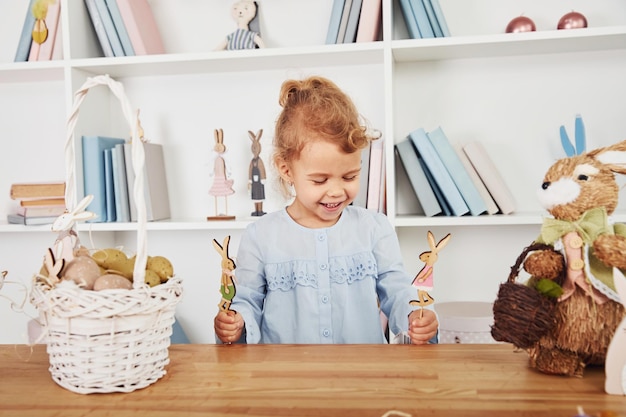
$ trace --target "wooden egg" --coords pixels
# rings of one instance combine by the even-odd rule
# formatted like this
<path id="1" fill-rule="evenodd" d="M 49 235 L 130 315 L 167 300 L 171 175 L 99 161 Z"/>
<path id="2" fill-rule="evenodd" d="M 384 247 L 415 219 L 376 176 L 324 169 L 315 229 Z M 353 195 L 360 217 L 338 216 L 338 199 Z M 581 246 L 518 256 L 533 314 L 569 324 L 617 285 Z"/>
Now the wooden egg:
<path id="1" fill-rule="evenodd" d="M 114 274 L 109 273 L 101 276 L 95 281 L 93 289 L 96 291 L 111 289 L 125 289 L 129 290 L 132 289 L 132 282 L 128 279 L 120 275 Z"/>
<path id="2" fill-rule="evenodd" d="M 99 267 L 95 261 L 89 256 L 77 256 L 67 264 L 62 273 L 63 274 L 62 279 L 67 280 L 71 280 L 81 287 L 89 290 L 93 289 L 95 281 L 102 275 Z"/>

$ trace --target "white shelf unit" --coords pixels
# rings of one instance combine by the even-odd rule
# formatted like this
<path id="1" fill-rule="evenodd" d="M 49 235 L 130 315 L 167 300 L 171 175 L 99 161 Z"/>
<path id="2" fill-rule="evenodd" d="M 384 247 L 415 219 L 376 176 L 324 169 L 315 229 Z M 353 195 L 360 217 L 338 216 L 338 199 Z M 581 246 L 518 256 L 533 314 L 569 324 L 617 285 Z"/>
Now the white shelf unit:
<path id="1" fill-rule="evenodd" d="M 548 165 L 561 155 L 557 129 L 564 123 L 571 131 L 575 114 L 583 114 L 590 148 L 626 139 L 623 72 L 626 68 L 626 5 L 620 0 L 609 0 L 592 6 L 585 0 L 572 0 L 566 5 L 556 0 L 440 0 L 453 37 L 409 40 L 397 0 L 383 0 L 383 42 L 323 45 L 333 0 L 260 0 L 262 32 L 268 49 L 240 51 L 213 51 L 214 46 L 235 27 L 229 13 L 230 2 L 204 2 L 197 0 L 150 0 L 165 43 L 167 55 L 102 58 L 82 0 L 62 0 L 63 61 L 13 63 L 13 58 L 24 16 L 25 2 L 10 2 L 0 20 L 0 107 L 3 111 L 0 132 L 5 136 L 0 187 L 8 193 L 0 204 L 0 221 L 13 209 L 8 194 L 10 183 L 64 178 L 65 121 L 72 106 L 73 94 L 89 76 L 107 73 L 123 83 L 132 105 L 141 109 L 141 119 L 147 138 L 165 147 L 172 219 L 148 224 L 149 253 L 168 256 L 185 282 L 185 294 L 177 315 L 195 343 L 213 342 L 212 323 L 218 300 L 219 257 L 210 241 L 231 234 L 231 252 L 235 254 L 241 232 L 253 220 L 248 213 L 254 209 L 247 193 L 247 167 L 252 156 L 246 131 L 264 129 L 262 158 L 269 167 L 274 121 L 279 113 L 278 92 L 283 79 L 316 74 L 330 77 L 351 95 L 365 118 L 386 137 L 388 216 L 398 231 L 407 270 L 411 275 L 422 267 L 417 255 L 426 249 L 426 230 L 432 230 L 438 238 L 449 232 L 454 236 L 437 265 L 435 297 L 438 301 L 492 301 L 519 252 L 537 236 L 544 214 L 534 194 Z M 516 196 L 519 210 L 512 215 L 425 218 L 418 214 L 418 208 L 401 175 L 395 176 L 393 145 L 418 126 L 430 130 L 441 125 L 452 141 L 481 140 Z M 47 226 L 27 227 L 0 223 L 0 270 L 9 270 L 8 280 L 28 282 L 54 237 Z M 213 129 L 223 128 L 237 193 L 228 199 L 229 213 L 238 216 L 236 221 L 206 222 L 206 215 L 213 215 L 213 199 L 208 195 Z M 129 136 L 116 100 L 105 89 L 90 91 L 81 109 L 75 137 L 85 134 Z M 80 224 L 82 244 L 97 247 L 120 245 L 133 251 L 136 227 L 133 223 Z M 0 325 L 0 343 L 24 342 L 24 322 L 35 313 L 26 305 L 26 314 L 13 314 Z M 555 31 L 557 19 L 572 9 L 585 13 L 591 25 L 588 29 Z M 507 21 L 522 13 L 536 20 L 537 33 L 503 34 Z M 265 211 L 280 209 L 285 204 L 274 185 L 275 175 L 272 171 L 266 187 Z M 626 217 L 622 203 L 615 218 L 622 222 Z M 20 294 L 4 286 L 3 293 L 16 299 Z"/>

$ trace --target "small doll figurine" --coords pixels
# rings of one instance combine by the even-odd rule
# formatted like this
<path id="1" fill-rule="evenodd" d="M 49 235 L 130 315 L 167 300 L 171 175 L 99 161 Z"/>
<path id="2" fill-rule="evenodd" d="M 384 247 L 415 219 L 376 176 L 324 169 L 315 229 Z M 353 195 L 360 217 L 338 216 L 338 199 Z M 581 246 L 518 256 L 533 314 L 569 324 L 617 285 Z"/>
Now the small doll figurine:
<path id="1" fill-rule="evenodd" d="M 236 50 L 261 48 L 265 47 L 264 43 L 260 36 L 260 31 L 258 23 L 258 5 L 256 1 L 246 0 L 241 0 L 234 3 L 231 10 L 231 15 L 237 24 L 237 29 L 226 37 L 220 45 L 215 50 Z"/>
<path id="2" fill-rule="evenodd" d="M 227 312 L 231 311 L 230 308 L 231 303 L 236 293 L 235 279 L 233 271 L 235 270 L 236 266 L 233 260 L 229 257 L 228 248 L 230 236 L 227 236 L 224 240 L 223 244 L 221 245 L 213 238 L 213 245 L 222 258 L 221 265 L 222 270 L 221 275 L 220 293 L 222 294 L 222 299 L 218 305 L 221 310 Z"/>
<path id="3" fill-rule="evenodd" d="M 426 264 L 424 266 L 419 272 L 413 280 L 412 285 L 418 289 L 418 299 L 410 301 L 410 305 L 417 305 L 422 308 L 431 304 L 435 301 L 428 292 L 434 288 L 433 282 L 434 284 L 433 268 L 435 263 L 438 259 L 438 254 L 448 243 L 451 237 L 449 233 L 437 243 L 435 243 L 435 237 L 429 230 L 427 234 L 428 243 L 431 249 L 420 254 L 419 259 Z"/>
<path id="4" fill-rule="evenodd" d="M 251 198 L 255 205 L 255 211 L 250 214 L 253 216 L 261 216 L 265 214 L 263 210 L 263 201 L 265 198 L 264 182 L 266 178 L 266 170 L 262 159 L 260 158 L 261 146 L 260 140 L 263 132 L 262 128 L 256 135 L 251 131 L 247 131 L 252 142 L 251 146 L 251 150 L 254 155 L 249 166 L 249 187 L 251 194 Z"/>
<path id="5" fill-rule="evenodd" d="M 207 217 L 207 220 L 231 220 L 236 217 L 227 215 L 228 210 L 227 196 L 234 194 L 233 185 L 233 180 L 228 178 L 229 175 L 224 157 L 226 150 L 226 148 L 223 142 L 223 133 L 222 129 L 215 129 L 215 135 L 214 158 L 213 179 L 213 183 L 209 191 L 210 195 L 214 196 L 215 200 L 215 216 Z M 225 201 L 225 214 L 218 214 L 218 197 L 223 196 Z"/>

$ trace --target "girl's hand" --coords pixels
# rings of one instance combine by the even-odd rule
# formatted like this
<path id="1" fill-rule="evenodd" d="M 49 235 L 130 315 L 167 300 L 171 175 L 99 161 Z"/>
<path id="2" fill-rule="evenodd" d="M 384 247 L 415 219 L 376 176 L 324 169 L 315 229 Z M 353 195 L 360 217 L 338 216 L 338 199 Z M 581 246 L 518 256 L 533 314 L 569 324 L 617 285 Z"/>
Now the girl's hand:
<path id="1" fill-rule="evenodd" d="M 237 342 L 241 337 L 245 323 L 241 315 L 240 315 L 235 311 L 230 311 L 227 313 L 220 310 L 214 320 L 214 329 L 217 336 L 223 343 L 229 343 Z"/>
<path id="2" fill-rule="evenodd" d="M 439 324 L 435 313 L 432 310 L 424 309 L 422 311 L 418 310 L 413 311 L 409 316 L 409 328 L 408 333 L 412 344 L 425 344 L 435 336 L 437 332 Z M 423 316 L 420 318 L 420 313 Z"/>

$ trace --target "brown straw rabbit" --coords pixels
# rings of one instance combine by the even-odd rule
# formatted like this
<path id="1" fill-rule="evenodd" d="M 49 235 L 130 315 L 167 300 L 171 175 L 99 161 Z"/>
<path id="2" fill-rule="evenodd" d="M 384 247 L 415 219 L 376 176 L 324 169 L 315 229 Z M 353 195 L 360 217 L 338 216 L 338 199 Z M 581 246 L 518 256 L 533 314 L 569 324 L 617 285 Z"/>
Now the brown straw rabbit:
<path id="1" fill-rule="evenodd" d="M 614 284 L 613 267 L 626 271 L 626 224 L 611 224 L 608 218 L 614 211 L 618 203 L 618 187 L 614 173 L 626 174 L 626 141 L 612 145 L 558 160 L 547 170 L 539 194 L 540 202 L 554 218 L 545 218 L 539 238 L 535 242 L 549 245 L 559 251 L 539 250 L 530 253 L 524 263 L 524 269 L 532 276 L 528 284 L 547 279 L 555 281 L 559 289 L 553 313 L 555 324 L 528 349 L 530 366 L 544 373 L 582 376 L 586 364 L 604 364 L 608 347 L 616 328 L 624 316 L 624 308 L 620 301 Z M 496 321 L 497 326 L 507 325 Z M 566 273 L 561 275 L 565 264 Z"/>

